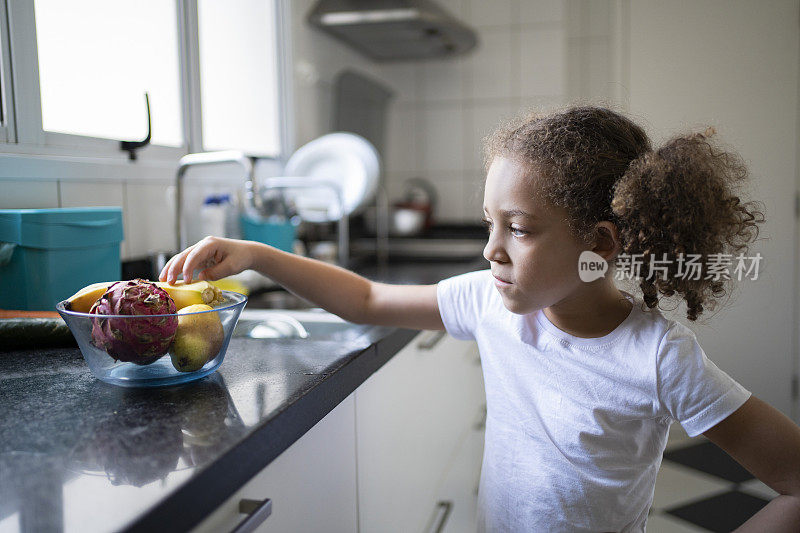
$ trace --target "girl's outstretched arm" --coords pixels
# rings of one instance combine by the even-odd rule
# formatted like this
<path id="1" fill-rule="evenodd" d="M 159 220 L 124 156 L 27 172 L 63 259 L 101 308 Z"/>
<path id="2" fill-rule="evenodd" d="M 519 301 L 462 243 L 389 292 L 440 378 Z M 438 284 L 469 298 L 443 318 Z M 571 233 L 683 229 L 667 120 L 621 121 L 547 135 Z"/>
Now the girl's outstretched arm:
<path id="1" fill-rule="evenodd" d="M 171 258 L 160 273 L 160 280 L 174 283 L 181 272 L 186 281 L 190 283 L 194 270 L 200 270 L 200 279 L 215 280 L 249 269 L 257 270 L 291 292 L 351 322 L 433 330 L 444 330 L 439 312 L 435 285 L 395 285 L 373 282 L 344 268 L 285 252 L 261 243 L 214 237 L 207 237 Z"/>
<path id="2" fill-rule="evenodd" d="M 739 533 L 751 532 L 797 532 L 800 528 L 800 428 L 790 419 L 769 404 L 752 395 L 738 410 L 703 434 L 721 448 L 761 481 L 780 494 L 735 531 Z"/>

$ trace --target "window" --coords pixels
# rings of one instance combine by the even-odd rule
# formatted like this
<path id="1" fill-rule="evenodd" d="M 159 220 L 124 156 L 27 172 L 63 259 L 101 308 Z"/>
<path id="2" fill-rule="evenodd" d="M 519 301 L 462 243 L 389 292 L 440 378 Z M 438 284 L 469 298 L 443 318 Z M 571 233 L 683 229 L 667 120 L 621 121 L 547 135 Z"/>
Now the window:
<path id="1" fill-rule="evenodd" d="M 177 7 L 174 2 L 159 0 L 138 0 L 134 2 L 110 2 L 106 0 L 34 0 L 42 122 L 42 130 L 101 138 L 134 140 L 144 138 L 147 132 L 144 93 L 149 93 L 152 121 L 152 144 L 178 147 L 184 144 L 182 115 Z"/>
<path id="2" fill-rule="evenodd" d="M 8 105 L 11 93 L 10 77 L 10 67 L 8 23 L 5 8 L 0 11 L 0 52 L 0 142 L 7 142 L 14 139 L 14 129 L 12 121 L 9 120 Z"/>
<path id="3" fill-rule="evenodd" d="M 273 1 L 257 0 L 198 0 L 199 48 L 203 147 L 207 150 L 239 148 L 254 154 L 276 156 L 280 153 L 278 110 L 277 55 L 275 51 L 277 43 Z"/>
<path id="4" fill-rule="evenodd" d="M 106 157 L 115 162 L 127 161 L 119 148 L 118 140 L 140 140 L 148 133 L 144 93 L 149 95 L 152 125 L 151 146 L 141 151 L 141 158 L 172 164 L 187 151 L 238 149 L 260 156 L 280 157 L 287 143 L 287 65 L 282 22 L 290 0 L 140 0 L 136 2 L 93 0 L 0 0 L 0 152 L 30 155 Z"/>

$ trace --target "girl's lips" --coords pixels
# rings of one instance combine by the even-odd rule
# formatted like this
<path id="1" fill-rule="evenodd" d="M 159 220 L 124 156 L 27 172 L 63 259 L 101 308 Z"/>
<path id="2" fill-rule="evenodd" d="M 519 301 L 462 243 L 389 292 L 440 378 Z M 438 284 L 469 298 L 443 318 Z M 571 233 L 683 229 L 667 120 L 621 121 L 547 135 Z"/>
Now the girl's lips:
<path id="1" fill-rule="evenodd" d="M 495 285 L 498 286 L 507 286 L 511 285 L 511 283 L 495 276 L 494 275 L 495 281 Z"/>

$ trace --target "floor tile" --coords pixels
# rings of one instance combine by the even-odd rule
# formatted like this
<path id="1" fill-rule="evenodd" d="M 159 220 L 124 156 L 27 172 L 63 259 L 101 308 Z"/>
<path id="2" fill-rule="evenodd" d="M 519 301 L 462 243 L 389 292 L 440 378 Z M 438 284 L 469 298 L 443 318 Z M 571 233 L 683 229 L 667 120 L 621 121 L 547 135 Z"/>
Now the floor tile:
<path id="1" fill-rule="evenodd" d="M 657 477 L 652 508 L 658 510 L 705 498 L 713 494 L 718 494 L 732 489 L 731 483 L 702 472 L 677 464 L 673 464 L 663 461 Z"/>
<path id="2" fill-rule="evenodd" d="M 678 507 L 664 510 L 669 514 L 715 532 L 730 532 L 738 527 L 767 504 L 767 500 L 738 491 L 731 491 L 726 493 L 716 495 L 706 499 L 697 501 Z"/>
<path id="3" fill-rule="evenodd" d="M 711 442 L 705 442 L 671 450 L 664 453 L 664 460 L 676 462 L 736 483 L 747 481 L 755 477 L 751 474 L 725 452 Z"/>
<path id="4" fill-rule="evenodd" d="M 655 514 L 648 517 L 646 528 L 647 533 L 706 533 L 710 530 L 695 525 L 673 516 L 661 514 Z"/>
<path id="5" fill-rule="evenodd" d="M 777 496 L 780 494 L 759 480 L 757 479 L 752 479 L 739 485 L 739 490 L 757 496 L 770 500 Z"/>
<path id="6" fill-rule="evenodd" d="M 669 451 L 674 448 L 687 446 L 691 444 L 697 444 L 708 440 L 702 435 L 695 437 L 689 437 L 688 435 L 679 423 L 673 422 L 669 428 L 668 439 L 666 450 Z"/>

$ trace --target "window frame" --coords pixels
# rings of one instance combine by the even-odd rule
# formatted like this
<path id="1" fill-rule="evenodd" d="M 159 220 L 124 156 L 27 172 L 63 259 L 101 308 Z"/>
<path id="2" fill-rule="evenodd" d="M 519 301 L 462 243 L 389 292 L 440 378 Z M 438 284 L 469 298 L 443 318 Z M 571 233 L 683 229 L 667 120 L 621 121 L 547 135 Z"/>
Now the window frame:
<path id="1" fill-rule="evenodd" d="M 178 30 L 179 73 L 183 132 L 183 144 L 178 147 L 150 145 L 138 152 L 136 161 L 129 161 L 127 153 L 120 150 L 118 140 L 44 131 L 42 125 L 41 97 L 39 87 L 38 56 L 34 8 L 32 0 L 0 0 L 0 33 L 6 26 L 8 39 L 0 39 L 0 63 L 3 76 L 3 102 L 8 124 L 0 129 L 0 160 L 8 155 L 57 160 L 74 164 L 84 163 L 121 165 L 148 167 L 176 168 L 177 160 L 187 153 L 202 151 L 201 112 L 197 0 L 175 0 Z M 284 162 L 291 149 L 293 110 L 291 106 L 291 52 L 288 17 L 290 0 L 273 0 L 276 34 L 275 50 L 278 66 L 278 109 L 280 153 L 275 159 Z M 11 176 L 0 170 L 0 179 L 7 177 L 21 177 L 18 172 Z M 137 175 L 128 168 L 124 175 Z M 66 177 L 39 175 L 35 177 Z M 35 164 L 22 167 L 37 168 Z M 80 173 L 68 172 L 67 176 Z"/>
<path id="2" fill-rule="evenodd" d="M 2 38 L 2 43 L 0 46 L 0 98 L 1 102 L 3 119 L 0 123 L 0 141 L 5 143 L 16 142 L 15 120 L 13 110 L 13 89 L 11 71 L 9 19 L 5 0 L 0 0 L 0 38 Z"/>

